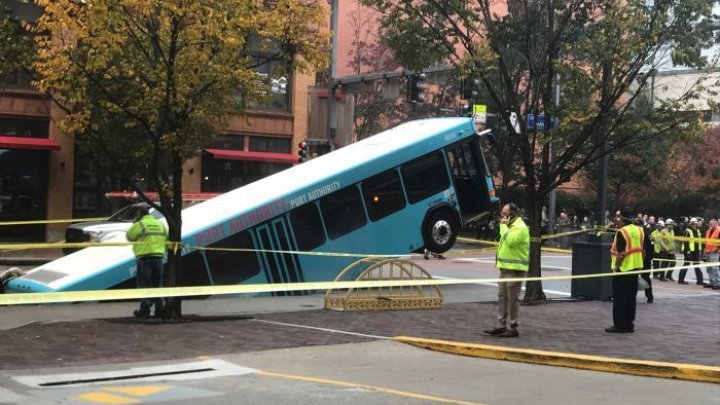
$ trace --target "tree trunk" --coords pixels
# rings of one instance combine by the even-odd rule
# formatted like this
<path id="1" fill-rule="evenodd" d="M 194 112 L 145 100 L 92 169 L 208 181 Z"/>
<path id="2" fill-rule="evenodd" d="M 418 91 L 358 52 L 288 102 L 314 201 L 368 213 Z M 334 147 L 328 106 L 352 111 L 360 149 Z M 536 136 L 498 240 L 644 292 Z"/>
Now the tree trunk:
<path id="1" fill-rule="evenodd" d="M 542 208 L 542 203 L 539 204 L 531 198 L 529 210 L 529 224 L 531 240 L 530 247 L 530 268 L 528 273 L 528 277 L 541 277 L 541 243 L 540 238 L 541 234 Z M 544 293 L 541 281 L 527 281 L 523 302 L 529 304 L 538 304 L 548 302 Z"/>
<path id="2" fill-rule="evenodd" d="M 183 161 L 177 152 L 172 152 L 172 170 L 173 174 L 172 183 L 172 201 L 168 211 L 172 217 L 168 220 L 169 226 L 169 241 L 177 243 L 171 247 L 168 255 L 169 259 L 166 271 L 165 285 L 169 287 L 173 287 L 177 285 L 177 275 L 182 272 L 182 248 L 180 244 L 182 240 L 182 167 Z M 182 299 L 179 297 L 169 297 L 166 301 L 166 319 L 172 319 L 177 320 L 182 318 Z"/>

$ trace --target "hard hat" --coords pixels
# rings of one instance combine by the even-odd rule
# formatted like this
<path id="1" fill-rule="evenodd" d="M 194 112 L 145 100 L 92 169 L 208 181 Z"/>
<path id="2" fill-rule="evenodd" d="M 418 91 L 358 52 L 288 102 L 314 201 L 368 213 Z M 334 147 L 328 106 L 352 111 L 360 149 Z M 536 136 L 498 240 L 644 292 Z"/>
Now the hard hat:
<path id="1" fill-rule="evenodd" d="M 675 222 L 670 218 L 668 218 L 665 223 L 666 223 L 667 226 L 673 225 L 674 227 Z"/>
<path id="2" fill-rule="evenodd" d="M 657 226 L 664 227 L 665 225 L 664 221 L 661 220 L 659 221 L 655 224 Z"/>
<path id="3" fill-rule="evenodd" d="M 693 218 L 690 219 L 690 223 L 693 224 L 691 223 L 696 223 L 696 224 L 698 223 L 698 219 L 693 217 Z"/>

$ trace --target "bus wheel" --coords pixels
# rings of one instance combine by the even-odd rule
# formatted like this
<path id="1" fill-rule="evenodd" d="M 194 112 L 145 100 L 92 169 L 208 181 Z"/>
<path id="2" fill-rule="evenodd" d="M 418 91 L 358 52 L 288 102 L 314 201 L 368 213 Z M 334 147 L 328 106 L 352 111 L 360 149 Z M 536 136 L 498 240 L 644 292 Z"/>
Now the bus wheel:
<path id="1" fill-rule="evenodd" d="M 423 236 L 426 249 L 435 253 L 442 253 L 447 251 L 454 245 L 459 229 L 457 221 L 449 211 L 445 210 L 439 210 L 430 214 L 425 223 L 423 229 Z"/>

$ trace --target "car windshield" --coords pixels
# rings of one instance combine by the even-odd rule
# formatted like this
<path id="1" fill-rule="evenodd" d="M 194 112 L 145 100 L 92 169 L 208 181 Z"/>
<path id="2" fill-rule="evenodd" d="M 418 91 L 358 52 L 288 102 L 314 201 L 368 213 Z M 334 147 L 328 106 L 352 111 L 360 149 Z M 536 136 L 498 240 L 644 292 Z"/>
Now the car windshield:
<path id="1" fill-rule="evenodd" d="M 134 221 L 138 213 L 140 207 L 136 204 L 132 204 L 123 208 L 108 218 L 108 221 L 115 222 L 130 222 Z M 151 208 L 150 213 L 154 218 L 158 219 L 162 219 L 163 215 L 158 211 Z"/>

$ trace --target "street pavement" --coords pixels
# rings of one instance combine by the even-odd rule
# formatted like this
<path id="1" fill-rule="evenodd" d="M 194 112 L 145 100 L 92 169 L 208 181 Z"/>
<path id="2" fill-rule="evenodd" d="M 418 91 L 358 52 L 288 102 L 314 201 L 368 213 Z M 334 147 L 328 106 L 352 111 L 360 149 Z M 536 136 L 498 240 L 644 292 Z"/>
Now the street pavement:
<path id="1" fill-rule="evenodd" d="M 18 376 L 118 370 L 145 364 L 174 366 L 201 358 L 222 359 L 230 364 L 282 375 L 253 372 L 239 377 L 219 377 L 178 384 L 162 382 L 170 387 L 157 394 L 133 397 L 134 393 L 153 392 L 160 388 L 120 391 L 141 402 L 196 403 L 201 396 L 204 403 L 284 403 L 283 398 L 293 398 L 292 403 L 464 403 L 514 403 L 523 400 L 533 403 L 631 403 L 649 399 L 654 403 L 720 403 L 720 386 L 478 359 L 425 351 L 387 340 L 394 336 L 410 336 L 625 358 L 720 366 L 720 293 L 697 286 L 655 283 L 656 303 L 647 305 L 639 292 L 636 333 L 624 335 L 604 334 L 603 329 L 611 324 L 611 302 L 569 300 L 569 281 L 548 285 L 550 304 L 520 307 L 520 338 L 507 340 L 483 335 L 481 330 L 494 324 L 497 288 L 489 283 L 449 286 L 442 288 L 446 303 L 441 309 L 375 312 L 343 312 L 323 310 L 321 295 L 294 297 L 227 297 L 183 302 L 186 320 L 180 324 L 130 318 L 136 302 L 0 307 L 0 336 L 3 342 L 0 366 L 0 403 L 102 403 L 115 388 L 150 384 L 144 381 L 98 383 L 100 394 L 83 398 L 79 387 L 47 388 L 31 387 L 14 380 Z M 477 254 L 440 260 L 416 261 L 436 276 L 447 278 L 493 278 L 497 274 L 488 255 Z M 569 274 L 569 256 L 557 255 L 544 259 L 547 274 Z M 244 400 L 234 402 L 233 392 Z"/>

